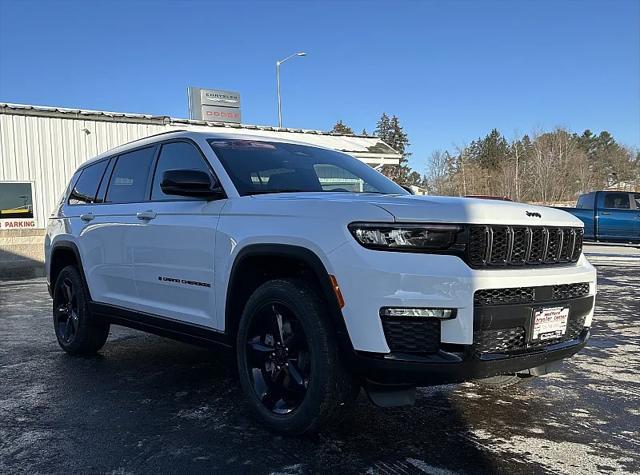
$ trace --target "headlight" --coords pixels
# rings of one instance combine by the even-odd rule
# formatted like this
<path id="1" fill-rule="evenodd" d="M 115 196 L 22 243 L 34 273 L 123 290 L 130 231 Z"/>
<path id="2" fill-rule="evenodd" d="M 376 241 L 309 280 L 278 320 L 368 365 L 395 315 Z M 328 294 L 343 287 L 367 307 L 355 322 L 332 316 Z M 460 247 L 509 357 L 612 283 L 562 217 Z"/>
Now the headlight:
<path id="1" fill-rule="evenodd" d="M 460 225 L 437 224 L 355 223 L 351 223 L 348 227 L 355 239 L 363 246 L 370 249 L 422 252 L 434 252 L 451 250 L 458 251 L 464 251 L 464 244 L 457 245 L 456 240 L 457 236 L 463 229 Z"/>

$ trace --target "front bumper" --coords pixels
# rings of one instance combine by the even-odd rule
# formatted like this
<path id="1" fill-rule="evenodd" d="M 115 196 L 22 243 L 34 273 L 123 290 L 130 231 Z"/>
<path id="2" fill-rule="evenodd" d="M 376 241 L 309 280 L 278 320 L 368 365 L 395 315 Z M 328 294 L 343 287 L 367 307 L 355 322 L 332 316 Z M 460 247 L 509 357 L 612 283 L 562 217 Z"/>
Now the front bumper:
<path id="1" fill-rule="evenodd" d="M 432 355 L 421 356 L 396 354 L 377 354 L 362 352 L 354 352 L 351 362 L 353 370 L 362 378 L 368 382 L 380 385 L 399 386 L 426 386 L 455 383 L 505 374 L 511 374 L 535 368 L 539 369 L 575 354 L 585 346 L 590 335 L 589 329 L 585 328 L 576 339 L 552 344 L 538 350 L 518 355 L 501 355 L 488 358 L 475 355 L 471 347 L 461 352 L 453 352 L 441 350 Z"/>
<path id="2" fill-rule="evenodd" d="M 354 242 L 345 243 L 328 254 L 328 271 L 336 277 L 345 301 L 342 313 L 352 347 L 357 351 L 369 353 L 390 354 L 392 350 L 386 340 L 379 309 L 386 307 L 446 308 L 455 310 L 457 317 L 441 322 L 440 343 L 471 346 L 474 342 L 474 294 L 481 289 L 503 289 L 525 287 L 545 287 L 578 283 L 589 283 L 589 296 L 596 296 L 596 271 L 583 254 L 577 263 L 544 267 L 533 267 L 486 269 L 472 269 L 463 260 L 456 256 L 378 251 L 366 249 Z M 590 327 L 593 311 L 592 307 L 585 318 L 584 327 Z"/>

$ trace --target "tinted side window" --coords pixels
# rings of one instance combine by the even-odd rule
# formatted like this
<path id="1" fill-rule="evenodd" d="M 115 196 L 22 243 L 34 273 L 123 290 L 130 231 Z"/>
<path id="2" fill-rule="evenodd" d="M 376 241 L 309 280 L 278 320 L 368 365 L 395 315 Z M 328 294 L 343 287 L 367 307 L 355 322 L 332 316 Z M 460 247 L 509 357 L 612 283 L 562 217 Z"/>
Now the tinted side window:
<path id="1" fill-rule="evenodd" d="M 105 198 L 107 189 L 111 175 L 112 175 L 113 169 L 117 160 L 116 157 L 110 159 L 104 175 L 99 187 L 98 191 L 96 195 L 96 203 L 101 203 L 105 202 Z"/>
<path id="2" fill-rule="evenodd" d="M 640 193 L 635 193 L 633 197 L 634 201 L 635 201 L 636 209 L 640 210 Z"/>
<path id="3" fill-rule="evenodd" d="M 630 209 L 630 205 L 629 194 L 625 193 L 608 193 L 605 195 L 604 206 L 605 208 L 622 209 Z"/>
<path id="4" fill-rule="evenodd" d="M 581 195 L 578 199 L 577 206 L 575 206 L 579 209 L 594 209 L 594 203 L 595 193 L 589 193 L 587 194 Z"/>
<path id="5" fill-rule="evenodd" d="M 97 190 L 105 170 L 107 166 L 108 160 L 104 160 L 91 165 L 83 169 L 69 196 L 69 204 L 72 205 L 94 203 Z"/>
<path id="6" fill-rule="evenodd" d="M 162 145 L 154 176 L 154 181 L 151 196 L 152 200 L 193 200 L 197 198 L 172 195 L 167 195 L 162 192 L 160 185 L 162 181 L 164 172 L 168 170 L 183 169 L 187 169 L 203 171 L 209 173 L 209 169 L 200 153 L 192 144 L 184 142 L 175 142 Z"/>
<path id="7" fill-rule="evenodd" d="M 150 169 L 155 153 L 155 147 L 149 147 L 120 155 L 118 158 L 112 174 L 107 193 L 106 202 L 117 203 L 124 203 L 145 201 Z"/>

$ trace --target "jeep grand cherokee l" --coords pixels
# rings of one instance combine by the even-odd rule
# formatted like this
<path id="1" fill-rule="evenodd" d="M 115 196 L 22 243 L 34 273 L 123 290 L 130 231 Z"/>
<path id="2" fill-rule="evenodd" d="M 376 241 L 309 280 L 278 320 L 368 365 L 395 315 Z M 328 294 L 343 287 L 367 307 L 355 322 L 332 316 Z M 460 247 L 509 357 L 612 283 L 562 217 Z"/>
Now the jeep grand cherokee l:
<path id="1" fill-rule="evenodd" d="M 106 342 L 111 324 L 122 325 L 197 344 L 222 346 L 235 350 L 240 383 L 251 408 L 268 427 L 287 434 L 314 431 L 339 418 L 363 387 L 372 402 L 383 407 L 410 404 L 415 399 L 415 387 L 474 380 L 503 387 L 545 373 L 586 345 L 593 314 L 596 274 L 582 253 L 583 224 L 564 211 L 516 203 L 467 198 L 413 196 L 365 164 L 340 152 L 267 137 L 177 131 L 139 140 L 100 155 L 78 168 L 49 222 L 46 239 L 46 269 L 53 301 L 53 319 L 58 343 L 68 354 L 96 353 Z"/>

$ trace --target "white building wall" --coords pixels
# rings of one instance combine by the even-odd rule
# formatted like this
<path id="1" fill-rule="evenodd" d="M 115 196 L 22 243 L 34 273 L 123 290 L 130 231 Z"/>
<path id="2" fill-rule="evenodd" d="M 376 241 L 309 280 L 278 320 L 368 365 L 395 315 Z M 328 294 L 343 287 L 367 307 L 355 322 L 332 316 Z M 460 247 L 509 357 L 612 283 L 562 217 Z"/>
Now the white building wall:
<path id="1" fill-rule="evenodd" d="M 163 131 L 167 126 L 160 125 L 69 119 L 20 115 L 1 114 L 0 119 L 0 181 L 32 181 L 34 216 L 37 228 L 45 228 L 48 217 L 75 170 L 87 159 L 124 143 Z"/>

